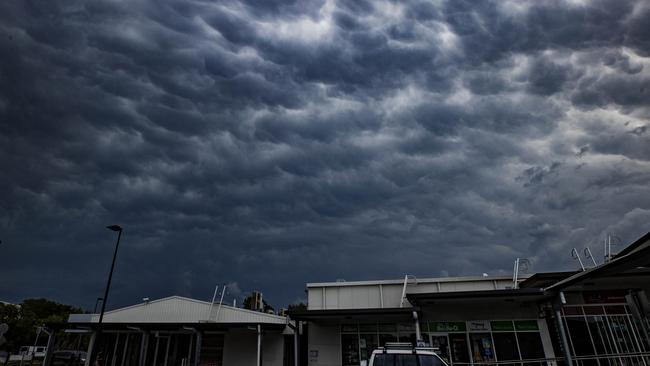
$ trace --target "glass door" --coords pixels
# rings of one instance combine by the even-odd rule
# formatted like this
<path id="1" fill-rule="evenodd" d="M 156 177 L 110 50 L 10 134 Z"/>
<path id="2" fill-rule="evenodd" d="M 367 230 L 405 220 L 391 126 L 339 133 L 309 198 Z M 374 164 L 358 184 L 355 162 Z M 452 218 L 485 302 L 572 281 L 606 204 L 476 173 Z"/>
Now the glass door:
<path id="1" fill-rule="evenodd" d="M 430 336 L 430 343 L 432 347 L 438 349 L 436 353 L 444 360 L 447 364 L 452 365 L 451 358 L 450 359 L 449 338 L 448 333 L 431 333 Z"/>

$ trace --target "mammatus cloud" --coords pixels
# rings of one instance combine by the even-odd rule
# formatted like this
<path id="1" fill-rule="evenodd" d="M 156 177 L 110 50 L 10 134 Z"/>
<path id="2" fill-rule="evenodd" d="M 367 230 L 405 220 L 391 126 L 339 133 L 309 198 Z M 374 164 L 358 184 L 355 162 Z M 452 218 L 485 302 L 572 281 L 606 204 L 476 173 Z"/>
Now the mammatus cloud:
<path id="1" fill-rule="evenodd" d="M 0 209 L 1 257 L 0 294 L 10 300 L 39 295 L 90 307 L 102 290 L 115 238 L 102 227 L 117 222 L 125 227 L 112 293 L 114 307 L 172 293 L 209 299 L 216 284 L 232 282 L 239 293 L 258 288 L 276 308 L 303 296 L 304 282 L 398 277 L 508 273 L 515 257 L 531 257 L 536 271 L 572 268 L 570 248 L 590 245 L 596 255 L 607 233 L 615 233 L 624 244 L 650 230 L 650 82 L 650 6 L 644 1 L 302 1 L 8 1 L 0 3 L 0 163 Z"/>

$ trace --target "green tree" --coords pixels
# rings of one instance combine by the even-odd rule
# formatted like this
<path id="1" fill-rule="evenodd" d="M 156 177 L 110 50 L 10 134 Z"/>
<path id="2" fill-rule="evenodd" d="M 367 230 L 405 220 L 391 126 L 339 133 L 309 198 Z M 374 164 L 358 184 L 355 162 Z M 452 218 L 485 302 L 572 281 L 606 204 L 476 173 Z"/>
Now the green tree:
<path id="1" fill-rule="evenodd" d="M 21 346 L 34 345 L 38 327 L 48 323 L 58 323 L 67 321 L 69 314 L 74 313 L 83 313 L 82 309 L 71 306 L 58 303 L 45 299 L 26 299 L 21 304 L 17 305 L 6 304 L 0 303 L 0 323 L 8 323 L 9 329 L 5 336 L 7 343 L 1 347 L 13 353 L 18 352 Z M 47 339 L 44 333 L 39 340 L 39 345 L 44 345 Z"/>
<path id="2" fill-rule="evenodd" d="M 251 295 L 244 298 L 243 303 L 243 307 L 246 309 L 252 310 L 253 308 L 253 302 L 254 300 L 252 295 Z M 262 298 L 263 307 L 263 311 L 266 312 L 270 310 L 270 311 L 274 311 L 274 308 L 270 305 L 263 299 Z"/>
<path id="3" fill-rule="evenodd" d="M 307 304 L 300 302 L 301 303 L 292 304 L 288 305 L 287 311 L 300 311 L 307 310 Z"/>

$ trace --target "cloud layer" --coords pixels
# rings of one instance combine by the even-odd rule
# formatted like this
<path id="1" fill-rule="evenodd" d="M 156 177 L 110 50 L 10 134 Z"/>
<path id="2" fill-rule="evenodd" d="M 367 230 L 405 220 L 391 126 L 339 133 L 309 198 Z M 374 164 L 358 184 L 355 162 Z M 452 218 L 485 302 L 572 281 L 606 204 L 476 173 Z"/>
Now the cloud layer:
<path id="1" fill-rule="evenodd" d="M 232 283 L 233 297 L 257 288 L 277 307 L 304 298 L 304 282 L 317 281 L 449 275 L 507 274 L 515 257 L 531 258 L 534 271 L 575 269 L 569 250 L 588 246 L 601 258 L 603 238 L 613 232 L 625 244 L 650 230 L 650 6 L 645 1 L 220 1 L 184 0 L 28 1 L 0 2 L 0 239 L 0 294 L 5 301 L 40 295 L 90 307 L 101 293 L 115 237 L 102 227 L 116 222 L 126 227 L 112 291 L 113 307 L 172 293 L 209 299 L 216 283 Z"/>

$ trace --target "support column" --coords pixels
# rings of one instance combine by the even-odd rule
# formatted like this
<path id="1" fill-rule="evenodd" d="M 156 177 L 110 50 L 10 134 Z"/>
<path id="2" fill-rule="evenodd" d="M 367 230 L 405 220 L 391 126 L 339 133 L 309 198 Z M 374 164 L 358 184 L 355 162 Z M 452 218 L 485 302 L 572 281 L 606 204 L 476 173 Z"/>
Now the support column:
<path id="1" fill-rule="evenodd" d="M 55 339 L 56 338 L 54 330 L 47 330 L 48 334 L 48 340 L 47 344 L 46 353 L 43 362 L 43 366 L 50 366 L 52 362 L 52 357 L 54 349 Z"/>
<path id="2" fill-rule="evenodd" d="M 257 366 L 261 366 L 262 364 L 261 352 L 262 350 L 262 337 L 261 326 L 259 323 L 257 326 Z"/>
<path id="3" fill-rule="evenodd" d="M 638 305 L 637 301 L 639 300 L 638 293 L 633 293 L 631 290 L 627 296 L 626 294 L 626 301 L 630 309 L 634 319 L 637 322 L 638 326 L 643 334 L 645 339 L 648 346 L 650 346 L 650 335 L 647 328 L 645 320 L 645 315 L 643 312 L 642 307 Z M 643 340 L 640 341 L 643 342 Z"/>
<path id="4" fill-rule="evenodd" d="M 564 298 L 564 294 L 560 291 L 558 298 L 554 307 L 554 312 L 555 316 L 561 343 L 562 347 L 563 357 L 564 355 L 565 366 L 573 366 L 573 361 L 571 356 L 569 343 L 567 337 L 562 320 L 562 311 L 561 313 L 562 306 L 565 302 Z"/>
<path id="5" fill-rule="evenodd" d="M 145 366 L 146 362 L 146 358 L 148 349 L 149 339 L 149 332 L 145 331 L 142 332 L 142 337 L 141 344 L 139 362 L 139 366 Z"/>
<path id="6" fill-rule="evenodd" d="M 296 325 L 294 329 L 294 366 L 299 366 L 299 348 L 298 350 L 299 344 L 299 332 L 300 326 L 299 321 L 296 321 Z"/>
<path id="7" fill-rule="evenodd" d="M 199 366 L 200 360 L 201 355 L 200 354 L 202 342 L 202 333 L 199 329 L 199 331 L 196 331 L 196 340 L 195 357 L 195 361 L 194 366 Z"/>
<path id="8" fill-rule="evenodd" d="M 125 365 L 128 349 L 130 337 L 130 334 L 128 333 L 127 332 L 126 337 L 125 343 L 124 345 L 122 355 L 122 359 L 120 365 L 120 366 L 124 366 Z"/>
<path id="9" fill-rule="evenodd" d="M 120 338 L 120 333 L 115 333 L 116 339 L 115 337 L 115 342 L 113 351 L 111 359 L 111 366 L 116 366 L 117 352 L 118 347 Z M 108 339 L 108 335 L 109 334 L 105 333 L 103 334 L 105 339 Z"/>
<path id="10" fill-rule="evenodd" d="M 416 346 L 418 342 L 422 341 L 419 322 L 418 318 L 418 314 L 417 311 L 414 310 L 412 313 L 415 324 L 416 338 Z"/>
<path id="11" fill-rule="evenodd" d="M 89 357 L 94 351 L 95 346 L 96 348 L 97 332 L 93 331 L 90 339 L 87 351 L 87 355 L 86 360 L 84 364 L 86 366 L 90 366 L 90 357 Z"/>

